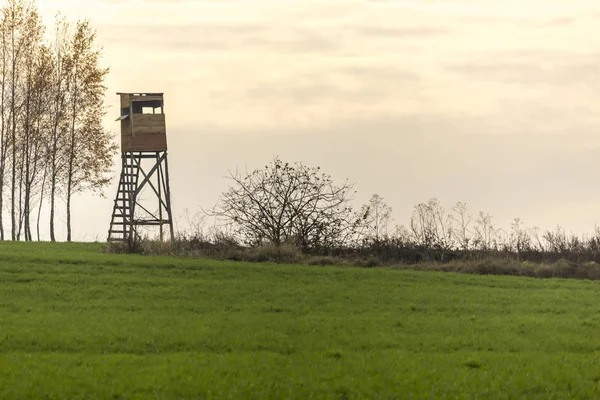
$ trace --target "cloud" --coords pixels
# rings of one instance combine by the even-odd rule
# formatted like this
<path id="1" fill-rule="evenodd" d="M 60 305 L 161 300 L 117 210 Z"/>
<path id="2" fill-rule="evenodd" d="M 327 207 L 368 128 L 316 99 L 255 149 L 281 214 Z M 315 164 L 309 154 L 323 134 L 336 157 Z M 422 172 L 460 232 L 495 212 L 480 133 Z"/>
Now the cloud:
<path id="1" fill-rule="evenodd" d="M 449 33 L 451 30 L 433 27 L 392 27 L 370 26 L 363 26 L 361 27 L 355 27 L 349 28 L 362 36 L 366 36 L 384 38 L 398 38 L 402 37 L 417 38 L 423 38 L 442 35 Z"/>
<path id="2" fill-rule="evenodd" d="M 100 3 L 113 4 L 149 3 L 162 3 L 166 4 L 181 3 L 190 3 L 194 2 L 196 3 L 200 2 L 209 3 L 216 3 L 223 2 L 227 3 L 232 2 L 239 2 L 242 0 L 100 0 Z"/>
<path id="3" fill-rule="evenodd" d="M 255 84 L 246 91 L 246 96 L 249 101 L 262 103 L 275 101 L 288 103 L 292 104 L 296 107 L 303 107 L 325 103 L 335 102 L 340 109 L 350 104 L 354 104 L 358 103 L 371 104 L 379 101 L 390 96 L 390 91 L 384 87 L 369 87 L 365 85 L 359 87 L 351 88 L 329 83 L 325 80 L 313 82 L 293 83 L 275 80 L 273 81 L 262 81 Z"/>
<path id="4" fill-rule="evenodd" d="M 335 41 L 313 30 L 298 28 L 291 28 L 279 33 L 269 26 L 256 24 L 208 24 L 201 23 L 197 24 L 157 26 L 153 27 L 139 26 L 115 25 L 103 27 L 104 38 L 112 43 L 116 43 L 134 48 L 152 49 L 164 53 L 175 51 L 205 51 L 220 52 L 229 51 L 246 52 L 250 51 L 284 53 L 325 53 L 335 51 L 340 48 Z"/>
<path id="5" fill-rule="evenodd" d="M 412 82 L 421 81 L 421 76 L 414 72 L 392 66 L 380 65 L 363 66 L 357 65 L 359 66 L 349 66 L 342 68 L 339 72 L 359 79 L 373 79 L 386 82 Z"/>
<path id="6" fill-rule="evenodd" d="M 333 39 L 314 30 L 302 28 L 292 28 L 284 33 L 278 34 L 274 32 L 270 35 L 250 38 L 244 41 L 244 46 L 253 47 L 259 50 L 282 53 L 302 53 L 306 54 L 311 53 L 330 53 L 341 49 L 340 45 Z"/>
<path id="7" fill-rule="evenodd" d="M 526 62 L 513 62 L 509 61 L 494 63 L 468 63 L 460 65 L 448 66 L 446 70 L 464 75 L 467 79 L 475 79 L 522 85 L 549 85 L 556 86 L 591 85 L 595 86 L 600 85 L 600 72 L 596 61 L 569 62 L 563 60 L 560 64 L 557 60 L 550 64 L 546 63 Z"/>
<path id="8" fill-rule="evenodd" d="M 462 74 L 470 78 L 489 80 L 495 80 L 510 83 L 522 83 L 525 81 L 531 82 L 530 78 L 540 75 L 544 70 L 538 65 L 525 63 L 503 62 L 504 63 L 470 64 L 465 64 L 446 67 L 446 70 Z"/>
<path id="9" fill-rule="evenodd" d="M 555 18 L 534 24 L 538 27 L 544 28 L 562 26 L 571 25 L 579 21 L 579 19 L 574 17 L 557 17 L 559 18 Z"/>
<path id="10" fill-rule="evenodd" d="M 420 82 L 420 76 L 392 66 L 378 65 L 347 65 L 343 66 L 334 66 L 310 72 L 298 72 L 283 78 L 260 80 L 250 87 L 245 94 L 250 101 L 257 102 L 288 102 L 296 108 L 311 105 L 327 103 L 335 104 L 338 109 L 354 105 L 370 105 L 377 104 L 392 98 L 402 89 L 406 90 Z"/>

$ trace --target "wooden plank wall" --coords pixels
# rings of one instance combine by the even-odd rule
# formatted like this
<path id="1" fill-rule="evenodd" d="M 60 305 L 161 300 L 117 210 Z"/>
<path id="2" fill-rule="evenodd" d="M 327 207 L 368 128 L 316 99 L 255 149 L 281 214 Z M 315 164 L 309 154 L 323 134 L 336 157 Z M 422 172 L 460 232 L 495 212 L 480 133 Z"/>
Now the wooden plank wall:
<path id="1" fill-rule="evenodd" d="M 161 96 L 147 96 L 149 95 L 143 96 L 137 96 L 131 95 L 130 98 L 132 102 L 135 101 L 163 101 L 163 97 Z M 128 105 L 124 106 L 125 107 Z"/>
<path id="2" fill-rule="evenodd" d="M 121 148 L 123 152 L 128 151 L 132 151 L 128 148 L 130 148 L 131 140 L 130 142 L 131 136 L 131 118 L 128 118 L 121 121 Z"/>
<path id="3" fill-rule="evenodd" d="M 125 108 L 129 108 L 130 104 L 130 95 L 128 94 L 121 94 L 120 96 L 121 98 L 121 102 L 120 100 L 121 105 L 121 109 Z"/>
<path id="4" fill-rule="evenodd" d="M 160 133 L 165 134 L 165 114 L 133 114 L 133 136 L 136 137 L 140 135 Z"/>
<path id="5" fill-rule="evenodd" d="M 132 118 L 133 126 L 133 135 L 129 147 L 131 151 L 162 151 L 167 150 L 165 118 L 165 114 L 133 114 Z"/>

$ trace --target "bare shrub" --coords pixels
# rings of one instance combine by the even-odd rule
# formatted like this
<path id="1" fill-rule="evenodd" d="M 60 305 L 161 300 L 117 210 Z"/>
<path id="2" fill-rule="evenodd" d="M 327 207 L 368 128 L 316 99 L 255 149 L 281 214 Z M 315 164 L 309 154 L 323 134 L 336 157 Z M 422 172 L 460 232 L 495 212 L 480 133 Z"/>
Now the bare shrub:
<path id="1" fill-rule="evenodd" d="M 271 262 L 289 264 L 298 264 L 305 260 L 305 257 L 302 253 L 296 246 L 287 244 L 279 245 L 267 244 L 254 248 L 246 249 L 246 256 L 245 260 L 256 262 Z"/>
<path id="2" fill-rule="evenodd" d="M 110 242 L 103 246 L 101 250 L 103 253 L 122 254 L 126 254 L 130 252 L 127 243 L 121 242 Z"/>
<path id="3" fill-rule="evenodd" d="M 389 226 L 392 220 L 392 209 L 379 194 L 373 194 L 368 203 L 362 207 L 361 213 L 363 221 L 361 234 L 365 240 L 371 240 L 378 241 L 387 238 L 389 234 Z"/>
<path id="4" fill-rule="evenodd" d="M 410 227 L 415 243 L 425 248 L 432 249 L 450 249 L 452 246 L 452 234 L 450 218 L 438 200 L 434 198 L 425 203 L 421 203 L 415 206 L 410 222 Z"/>
<path id="5" fill-rule="evenodd" d="M 307 262 L 308 265 L 319 266 L 332 266 L 337 265 L 339 266 L 343 264 L 343 261 L 336 259 L 332 257 L 324 256 L 314 256 L 310 258 L 309 258 Z"/>
<path id="6" fill-rule="evenodd" d="M 236 236 L 245 244 L 252 247 L 267 244 L 278 246 L 290 241 L 305 251 L 342 245 L 354 237 L 362 222 L 362 216 L 353 212 L 350 202 L 354 194 L 353 185 L 348 182 L 336 185 L 330 175 L 322 173 L 319 167 L 310 167 L 298 162 L 290 164 L 275 157 L 269 165 L 249 173 L 230 172 L 228 178 L 232 182 L 228 189 L 221 195 L 217 205 L 208 213 L 231 228 Z"/>
<path id="7" fill-rule="evenodd" d="M 451 209 L 452 213 L 450 216 L 452 223 L 452 233 L 456 241 L 459 248 L 464 251 L 469 250 L 471 243 L 471 232 L 469 226 L 471 224 L 473 217 L 468 212 L 466 203 L 459 202 Z"/>
<path id="8" fill-rule="evenodd" d="M 367 268 L 373 268 L 383 266 L 384 264 L 381 260 L 376 257 L 370 257 L 362 261 L 361 259 L 359 262 L 359 266 L 361 266 Z"/>

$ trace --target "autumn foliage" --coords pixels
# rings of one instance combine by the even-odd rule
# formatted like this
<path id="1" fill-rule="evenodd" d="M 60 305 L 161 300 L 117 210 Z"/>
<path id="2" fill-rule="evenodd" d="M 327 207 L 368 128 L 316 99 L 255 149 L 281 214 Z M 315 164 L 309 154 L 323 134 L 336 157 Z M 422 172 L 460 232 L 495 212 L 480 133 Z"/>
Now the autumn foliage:
<path id="1" fill-rule="evenodd" d="M 57 240 L 56 233 L 57 208 L 65 204 L 67 240 L 72 238 L 71 215 L 73 195 L 82 191 L 99 190 L 109 184 L 108 175 L 112 166 L 112 158 L 117 149 L 110 135 L 101 125 L 105 113 L 104 98 L 105 88 L 104 81 L 109 70 L 101 66 L 101 50 L 96 44 L 96 34 L 87 20 L 81 20 L 71 25 L 64 17 L 57 17 L 54 27 L 49 30 L 43 25 L 33 0 L 8 0 L 0 11 L 0 211 L 0 239 L 27 240 L 40 239 L 41 223 L 47 224 L 51 241 Z M 49 221 L 42 223 L 42 215 L 48 214 Z"/>

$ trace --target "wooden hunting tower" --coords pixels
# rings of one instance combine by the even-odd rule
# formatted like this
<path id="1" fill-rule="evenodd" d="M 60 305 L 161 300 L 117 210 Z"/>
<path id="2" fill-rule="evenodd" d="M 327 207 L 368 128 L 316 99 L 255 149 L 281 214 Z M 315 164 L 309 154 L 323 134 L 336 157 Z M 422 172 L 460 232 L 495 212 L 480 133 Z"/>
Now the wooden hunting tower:
<path id="1" fill-rule="evenodd" d="M 168 224 L 170 235 L 173 240 L 173 222 L 171 214 L 170 192 L 168 172 L 166 129 L 164 109 L 164 98 L 162 93 L 117 93 L 120 97 L 120 117 L 116 119 L 121 122 L 121 150 L 122 166 L 117 194 L 115 198 L 114 207 L 107 241 L 132 241 L 141 237 L 140 227 L 158 227 L 161 241 L 164 235 L 163 226 Z M 145 198 L 141 193 L 148 187 L 151 199 Z"/>

